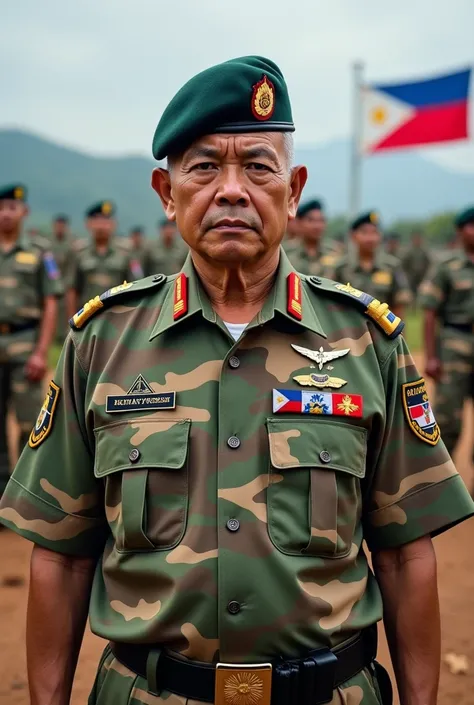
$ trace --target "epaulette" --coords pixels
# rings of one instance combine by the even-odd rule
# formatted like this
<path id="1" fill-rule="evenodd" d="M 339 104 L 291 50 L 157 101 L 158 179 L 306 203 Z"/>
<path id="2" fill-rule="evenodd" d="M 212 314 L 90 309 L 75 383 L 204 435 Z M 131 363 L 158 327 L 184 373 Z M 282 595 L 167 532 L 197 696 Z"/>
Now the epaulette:
<path id="1" fill-rule="evenodd" d="M 403 330 L 405 325 L 403 321 L 390 310 L 388 304 L 381 302 L 372 296 L 353 287 L 349 283 L 343 284 L 327 279 L 321 277 L 311 276 L 307 276 L 303 278 L 315 288 L 329 292 L 333 294 L 341 294 L 346 296 L 362 309 L 364 314 L 371 318 L 386 334 L 391 339 L 396 338 Z"/>
<path id="2" fill-rule="evenodd" d="M 129 283 L 125 282 L 106 291 L 102 294 L 88 301 L 69 321 L 69 325 L 74 330 L 80 330 L 90 318 L 94 316 L 97 312 L 117 304 L 124 299 L 131 295 L 148 290 L 157 288 L 163 285 L 167 278 L 165 274 L 159 274 L 144 279 Z"/>

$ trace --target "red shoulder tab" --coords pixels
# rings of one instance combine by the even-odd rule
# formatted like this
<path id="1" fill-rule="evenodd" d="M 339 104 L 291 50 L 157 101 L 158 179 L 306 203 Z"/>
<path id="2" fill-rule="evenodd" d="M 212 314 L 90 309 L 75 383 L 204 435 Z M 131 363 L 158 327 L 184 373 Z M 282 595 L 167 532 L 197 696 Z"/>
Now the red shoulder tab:
<path id="1" fill-rule="evenodd" d="M 174 288 L 173 320 L 177 320 L 188 312 L 188 307 L 187 277 L 184 273 L 180 273 L 175 281 Z"/>
<path id="2" fill-rule="evenodd" d="M 295 272 L 291 272 L 288 276 L 287 280 L 288 284 L 287 305 L 287 309 L 288 313 L 298 320 L 302 320 L 302 306 L 301 283 L 301 279 Z"/>

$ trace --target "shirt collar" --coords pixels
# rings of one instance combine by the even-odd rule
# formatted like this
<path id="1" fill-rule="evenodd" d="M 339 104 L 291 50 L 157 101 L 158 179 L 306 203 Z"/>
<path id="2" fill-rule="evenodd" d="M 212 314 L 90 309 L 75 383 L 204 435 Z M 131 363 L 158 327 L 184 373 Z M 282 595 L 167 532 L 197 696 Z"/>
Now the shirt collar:
<path id="1" fill-rule="evenodd" d="M 288 311 L 288 275 L 295 271 L 282 248 L 280 248 L 280 260 L 274 284 L 261 310 L 247 328 L 252 328 L 267 323 L 274 318 L 276 314 L 290 320 L 294 324 L 298 325 L 327 338 L 305 286 L 301 286 L 302 306 L 302 317 L 301 321 L 294 318 Z M 187 313 L 176 320 L 173 319 L 174 293 L 174 284 L 169 288 L 157 319 L 151 332 L 150 340 L 169 329 L 180 325 L 200 313 L 204 319 L 219 325 L 219 320 L 201 283 L 192 262 L 191 254 L 189 254 L 181 271 L 187 276 Z"/>

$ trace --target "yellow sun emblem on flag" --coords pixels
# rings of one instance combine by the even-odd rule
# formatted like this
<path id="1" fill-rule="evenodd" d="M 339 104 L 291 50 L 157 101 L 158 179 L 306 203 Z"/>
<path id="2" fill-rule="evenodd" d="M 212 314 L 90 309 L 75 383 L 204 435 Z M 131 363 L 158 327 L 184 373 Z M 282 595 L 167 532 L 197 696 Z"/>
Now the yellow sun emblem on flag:
<path id="1" fill-rule="evenodd" d="M 388 117 L 387 109 L 383 106 L 375 106 L 371 111 L 370 118 L 371 116 L 371 121 L 377 125 L 381 125 L 385 123 Z"/>
<path id="2" fill-rule="evenodd" d="M 338 410 L 343 411 L 345 415 L 350 415 L 355 412 L 359 410 L 359 405 L 352 403 L 352 397 L 349 395 L 344 395 L 342 402 L 337 405 Z"/>
<path id="3" fill-rule="evenodd" d="M 263 681 L 255 674 L 246 672 L 242 672 L 231 676 L 226 680 L 224 688 L 224 694 L 225 702 L 231 705 L 256 705 L 263 698 Z"/>

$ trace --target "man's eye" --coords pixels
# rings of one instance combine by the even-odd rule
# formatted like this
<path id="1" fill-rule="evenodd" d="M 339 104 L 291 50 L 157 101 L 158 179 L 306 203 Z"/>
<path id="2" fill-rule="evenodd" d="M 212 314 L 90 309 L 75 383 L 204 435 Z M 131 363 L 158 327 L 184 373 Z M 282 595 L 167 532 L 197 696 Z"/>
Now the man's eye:
<path id="1" fill-rule="evenodd" d="M 270 169 L 267 165 L 260 163 L 256 162 L 252 162 L 248 164 L 248 168 L 259 171 L 270 171 Z"/>
<path id="2" fill-rule="evenodd" d="M 209 171 L 210 170 L 216 168 L 215 164 L 211 162 L 203 162 L 198 164 L 197 164 L 192 168 L 195 170 Z"/>

